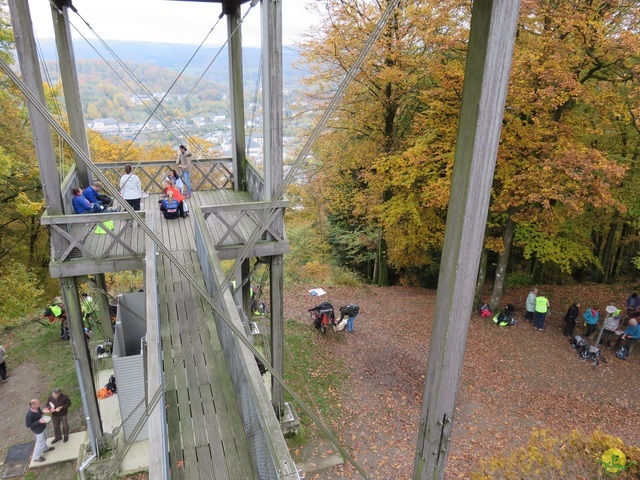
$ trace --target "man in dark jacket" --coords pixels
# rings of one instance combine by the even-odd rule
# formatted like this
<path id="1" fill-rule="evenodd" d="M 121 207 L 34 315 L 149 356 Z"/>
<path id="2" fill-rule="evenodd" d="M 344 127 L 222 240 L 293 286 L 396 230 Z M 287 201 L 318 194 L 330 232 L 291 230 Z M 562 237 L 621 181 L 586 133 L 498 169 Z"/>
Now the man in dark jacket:
<path id="1" fill-rule="evenodd" d="M 50 408 L 51 412 L 54 430 L 54 439 L 51 443 L 53 444 L 63 439 L 63 442 L 67 442 L 69 437 L 69 427 L 67 419 L 68 409 L 71 405 L 71 400 L 66 394 L 62 393 L 60 388 L 54 388 L 52 393 L 48 398 L 47 403 Z M 62 426 L 62 433 L 61 430 L 61 424 Z"/>
<path id="2" fill-rule="evenodd" d="M 563 333 L 566 337 L 572 338 L 574 334 L 574 329 L 576 325 L 579 315 L 579 311 L 580 303 L 574 302 L 569 308 L 565 317 L 565 322 L 566 324 Z"/>
<path id="3" fill-rule="evenodd" d="M 40 406 L 40 401 L 36 399 L 32 399 L 29 403 L 30 408 L 26 415 L 26 426 L 32 430 L 35 435 L 35 445 L 33 455 L 33 460 L 36 462 L 44 462 L 45 458 L 41 454 L 51 451 L 55 449 L 54 447 L 47 448 L 46 443 L 46 426 L 47 420 L 43 417 L 43 413 L 50 413 L 49 408 L 41 409 Z"/>

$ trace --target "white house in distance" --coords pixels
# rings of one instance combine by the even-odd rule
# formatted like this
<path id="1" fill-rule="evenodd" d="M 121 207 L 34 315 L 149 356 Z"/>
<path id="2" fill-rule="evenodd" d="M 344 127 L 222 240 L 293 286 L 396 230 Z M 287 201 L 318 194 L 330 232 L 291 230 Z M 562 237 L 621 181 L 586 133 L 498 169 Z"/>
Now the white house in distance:
<path id="1" fill-rule="evenodd" d="M 88 128 L 101 133 L 108 134 L 115 134 L 119 133 L 119 124 L 115 119 L 111 118 L 99 118 L 101 119 L 96 119 L 88 123 Z"/>

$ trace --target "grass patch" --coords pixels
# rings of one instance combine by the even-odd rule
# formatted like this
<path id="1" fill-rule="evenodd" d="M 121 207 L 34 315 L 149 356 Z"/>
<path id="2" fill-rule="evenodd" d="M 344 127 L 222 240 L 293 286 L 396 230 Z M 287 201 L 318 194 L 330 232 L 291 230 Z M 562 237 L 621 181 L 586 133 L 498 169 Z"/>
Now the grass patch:
<path id="1" fill-rule="evenodd" d="M 325 347 L 324 337 L 319 338 L 318 331 L 310 324 L 305 324 L 289 319 L 285 324 L 285 380 L 308 407 L 323 420 L 327 426 L 335 425 L 339 419 L 341 410 L 336 407 L 339 403 L 344 382 L 342 361 L 330 357 Z M 286 439 L 290 449 L 294 452 L 308 445 L 319 432 L 310 418 L 296 405 L 301 423 L 299 435 Z M 294 403 L 292 398 L 285 392 L 285 400 Z M 342 337 L 330 338 L 330 341 L 341 341 Z M 333 332 L 327 332 L 326 336 L 333 336 Z"/>
<path id="2" fill-rule="evenodd" d="M 4 331 L 2 335 L 4 339 L 4 345 L 7 350 L 7 365 L 9 371 L 24 363 L 34 364 L 39 372 L 46 372 L 46 378 L 49 383 L 46 390 L 50 393 L 53 388 L 58 387 L 70 397 L 72 404 L 70 411 L 74 410 L 82 405 L 81 397 L 77 379 L 72 349 L 70 342 L 61 340 L 59 336 L 59 323 L 44 326 L 35 322 L 27 322 L 19 326 Z"/>

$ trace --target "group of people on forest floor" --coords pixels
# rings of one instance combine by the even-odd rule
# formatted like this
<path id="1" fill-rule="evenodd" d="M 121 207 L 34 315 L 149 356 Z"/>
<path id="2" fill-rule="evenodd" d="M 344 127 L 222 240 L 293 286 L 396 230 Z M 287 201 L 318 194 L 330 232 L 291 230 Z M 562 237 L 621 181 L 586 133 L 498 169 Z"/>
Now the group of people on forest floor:
<path id="1" fill-rule="evenodd" d="M 626 339 L 626 346 L 629 352 L 640 336 L 640 326 L 637 319 L 640 318 L 640 296 L 634 292 L 626 299 L 626 315 L 622 316 L 622 310 L 613 305 L 608 305 L 605 310 L 606 314 L 603 323 L 603 331 L 599 344 L 611 348 L 612 340 L 617 336 L 614 349 L 618 350 Z M 526 306 L 525 321 L 533 322 L 536 330 L 543 331 L 546 319 L 550 311 L 550 301 L 535 287 L 529 293 L 526 300 Z M 581 316 L 580 312 L 581 302 L 574 301 L 568 309 L 564 319 L 565 323 L 563 334 L 569 338 L 573 338 L 575 328 Z M 587 339 L 597 330 L 600 317 L 598 305 L 586 309 L 582 316 L 584 322 L 585 330 L 582 336 Z"/>
<path id="2" fill-rule="evenodd" d="M 176 162 L 163 183 L 163 193 L 165 198 L 159 202 L 165 218 L 175 218 L 179 216 L 185 217 L 185 210 L 184 199 L 190 197 L 192 192 L 190 179 L 192 155 L 184 145 L 180 145 Z M 100 193 L 103 186 L 101 182 L 95 180 L 90 186 L 84 189 L 77 187 L 73 188 L 72 206 L 76 214 L 102 213 L 116 211 L 113 206 L 113 199 Z M 145 195 L 139 177 L 133 173 L 132 165 L 126 165 L 119 185 L 121 198 L 129 204 L 135 211 L 139 211 L 141 207 L 141 200 Z M 167 217 L 166 212 L 171 214 Z M 176 216 L 171 216 L 176 212 Z M 186 191 L 183 196 L 184 188 Z"/>

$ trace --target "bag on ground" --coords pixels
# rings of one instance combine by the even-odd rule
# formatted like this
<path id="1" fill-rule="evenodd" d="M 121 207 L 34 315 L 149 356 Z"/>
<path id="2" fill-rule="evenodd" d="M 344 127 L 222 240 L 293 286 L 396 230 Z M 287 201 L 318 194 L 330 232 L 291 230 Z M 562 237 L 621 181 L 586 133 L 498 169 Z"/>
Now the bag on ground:
<path id="1" fill-rule="evenodd" d="M 624 345 L 618 349 L 615 353 L 616 357 L 619 359 L 623 360 L 627 358 L 628 354 L 628 347 L 625 345 Z"/>

